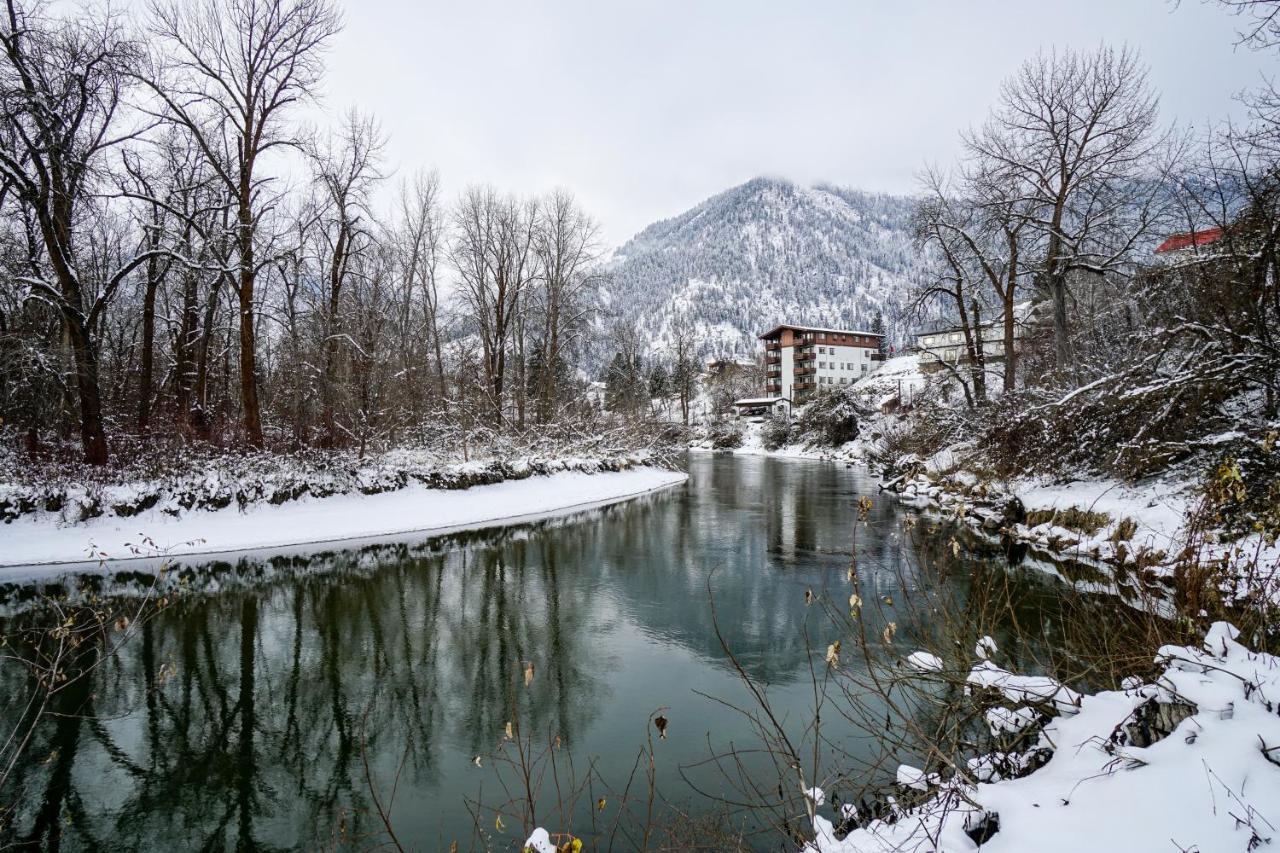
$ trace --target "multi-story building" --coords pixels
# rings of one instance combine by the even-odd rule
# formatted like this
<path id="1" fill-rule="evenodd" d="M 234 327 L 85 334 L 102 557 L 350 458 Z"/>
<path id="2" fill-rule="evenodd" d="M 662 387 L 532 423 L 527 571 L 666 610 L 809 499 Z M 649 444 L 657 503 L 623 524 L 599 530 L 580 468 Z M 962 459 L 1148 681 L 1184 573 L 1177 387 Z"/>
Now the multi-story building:
<path id="1" fill-rule="evenodd" d="M 926 373 L 942 371 L 945 366 L 955 367 L 971 364 L 963 327 L 939 320 L 919 332 L 916 337 L 920 369 Z M 980 330 L 971 328 L 971 333 L 981 339 L 984 363 L 998 373 L 1005 356 L 1003 319 L 997 317 L 982 323 Z M 1014 305 L 1014 353 L 1021 353 L 1029 336 L 1034 334 L 1038 313 L 1036 306 L 1029 301 Z"/>
<path id="2" fill-rule="evenodd" d="M 941 324 L 917 334 L 920 370 L 929 373 L 942 370 L 945 365 L 956 366 L 969 363 L 967 344 L 961 327 Z M 988 363 L 1001 360 L 1004 354 L 1003 343 L 1003 323 L 985 322 L 981 329 L 984 359 Z M 1020 339 L 1020 327 L 1015 327 L 1015 337 Z"/>
<path id="3" fill-rule="evenodd" d="M 880 344 L 883 335 L 866 331 L 821 328 L 784 324 L 776 327 L 760 336 L 765 345 L 766 392 L 768 398 L 800 403 L 816 391 L 832 386 L 851 384 L 872 371 L 876 362 L 881 361 Z"/>

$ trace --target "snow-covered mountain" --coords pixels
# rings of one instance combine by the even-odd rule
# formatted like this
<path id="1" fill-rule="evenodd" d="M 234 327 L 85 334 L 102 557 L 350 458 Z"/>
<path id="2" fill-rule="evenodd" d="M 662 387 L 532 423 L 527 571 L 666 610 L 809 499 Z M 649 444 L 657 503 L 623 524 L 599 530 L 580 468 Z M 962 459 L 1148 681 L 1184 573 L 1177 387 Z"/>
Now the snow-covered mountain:
<path id="1" fill-rule="evenodd" d="M 679 216 L 652 224 L 618 249 L 613 258 L 613 282 L 605 297 L 613 314 L 638 328 L 659 349 L 666 349 L 673 320 L 679 316 L 691 320 L 709 356 L 750 356 L 758 350 L 757 335 L 779 322 L 850 328 L 870 328 L 877 313 L 882 313 L 887 327 L 901 339 L 904 328 L 899 318 L 921 264 L 920 253 L 912 246 L 908 222 L 912 199 L 825 185 L 805 187 L 780 179 L 758 178 L 714 196 Z"/>

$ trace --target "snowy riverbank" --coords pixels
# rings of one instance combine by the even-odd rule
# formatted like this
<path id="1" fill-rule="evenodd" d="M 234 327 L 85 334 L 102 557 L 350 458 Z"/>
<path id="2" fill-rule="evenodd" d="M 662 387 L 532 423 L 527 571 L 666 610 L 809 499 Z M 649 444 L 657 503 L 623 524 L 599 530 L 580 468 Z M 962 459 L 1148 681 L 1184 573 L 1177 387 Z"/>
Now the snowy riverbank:
<path id="1" fill-rule="evenodd" d="M 1164 646 L 1156 657 L 1163 673 L 1148 683 L 1133 678 L 1123 689 L 1081 696 L 1047 678 L 1017 676 L 986 659 L 996 651 L 979 647 L 980 656 L 963 679 L 974 695 L 999 695 L 1002 705 L 986 712 L 993 736 L 1014 732 L 1035 737 L 1027 750 L 975 757 L 949 773 L 929 773 L 904 764 L 896 774 L 905 796 L 919 805 L 893 808 L 888 817 L 859 822 L 855 806 L 841 805 L 830 818 L 821 813 L 814 817 L 814 840 L 804 849 L 813 853 L 863 853 L 918 850 L 1073 851 L 1253 850 L 1270 846 L 1280 834 L 1280 721 L 1275 708 L 1280 695 L 1280 658 L 1248 649 L 1232 626 L 1219 622 L 1211 627 L 1201 647 Z M 923 679 L 947 678 L 944 663 L 928 655 L 929 666 L 915 666 Z M 826 799 L 821 790 L 813 790 L 819 807 Z"/>
<path id="2" fill-rule="evenodd" d="M 0 567 L 92 563 L 104 559 L 117 560 L 160 553 L 175 556 L 276 548 L 305 543 L 323 543 L 415 533 L 430 534 L 495 526 L 610 504 L 683 483 L 687 474 L 643 465 L 622 470 L 597 472 L 563 471 L 459 489 L 436 489 L 414 482 L 398 490 L 372 494 L 345 494 L 322 498 L 306 497 L 276 505 L 266 503 L 186 512 L 175 517 L 156 507 L 126 518 L 106 516 L 75 523 L 60 522 L 48 514 L 20 518 L 0 527 Z"/>

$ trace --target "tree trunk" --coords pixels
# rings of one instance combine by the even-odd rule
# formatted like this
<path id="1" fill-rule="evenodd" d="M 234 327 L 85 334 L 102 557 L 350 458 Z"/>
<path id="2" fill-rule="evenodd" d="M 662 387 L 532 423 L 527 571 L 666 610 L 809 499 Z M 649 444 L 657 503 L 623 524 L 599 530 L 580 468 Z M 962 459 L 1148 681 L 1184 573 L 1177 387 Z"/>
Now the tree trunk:
<path id="1" fill-rule="evenodd" d="M 102 414 L 97 357 L 88 330 L 79 319 L 67 318 L 67 327 L 76 367 L 76 383 L 80 413 L 81 438 L 85 462 L 94 465 L 105 465 L 108 460 L 108 451 Z"/>
<path id="2" fill-rule="evenodd" d="M 238 294 L 239 300 L 239 351 L 240 393 L 243 411 L 245 438 L 250 447 L 262 448 L 264 444 L 256 371 L 256 341 L 254 321 L 254 291 L 256 274 L 251 203 L 251 166 L 242 170 L 239 211 L 239 249 L 240 261 Z"/>
<path id="3" fill-rule="evenodd" d="M 210 436 L 211 416 L 208 410 L 210 363 L 216 313 L 223 276 L 219 276 L 212 286 L 208 302 L 205 307 L 204 322 L 199 346 L 194 393 L 194 402 L 189 413 L 192 428 L 203 438 L 207 440 Z"/>
<path id="4" fill-rule="evenodd" d="M 981 404 L 987 402 L 985 358 L 985 345 L 980 306 L 976 298 L 971 297 L 974 331 L 974 340 L 971 344 L 972 375 L 976 400 Z"/>
<path id="5" fill-rule="evenodd" d="M 337 377 L 337 336 L 339 329 L 338 315 L 347 241 L 347 229 L 344 224 L 339 230 L 330 261 L 329 299 L 327 305 L 328 314 L 326 326 L 326 335 L 323 346 L 323 382 L 322 386 L 324 445 L 330 449 L 338 444 L 336 421 L 335 400 Z"/>
<path id="6" fill-rule="evenodd" d="M 1006 297 L 1004 308 L 1003 327 L 1003 354 L 1004 366 L 1002 387 L 1004 391 L 1013 391 L 1016 387 L 1017 356 L 1016 349 L 1014 306 L 1012 301 Z"/>
<path id="7" fill-rule="evenodd" d="M 156 273 L 156 263 L 153 258 L 147 265 L 147 281 L 143 304 L 141 361 L 139 373 L 139 394 L 137 428 L 139 435 L 145 435 L 148 431 L 152 397 L 153 379 L 155 312 L 155 302 L 159 282 Z"/>
<path id="8" fill-rule="evenodd" d="M 194 354 L 198 316 L 196 284 L 198 279 L 188 271 L 183 280 L 182 312 L 175 344 L 175 361 L 174 390 L 177 418 L 187 418 L 191 403 L 191 392 L 194 382 L 195 363 Z"/>

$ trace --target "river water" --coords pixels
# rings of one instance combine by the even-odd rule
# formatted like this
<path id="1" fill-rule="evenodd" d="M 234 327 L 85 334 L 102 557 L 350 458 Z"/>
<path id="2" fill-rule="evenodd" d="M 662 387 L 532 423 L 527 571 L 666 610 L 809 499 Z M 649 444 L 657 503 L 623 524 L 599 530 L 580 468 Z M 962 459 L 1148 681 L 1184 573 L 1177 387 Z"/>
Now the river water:
<path id="1" fill-rule="evenodd" d="M 725 644 L 748 677 L 767 687 L 775 715 L 798 727 L 812 714 L 811 671 L 832 638 L 829 619 L 805 595 L 845 601 L 858 497 L 876 498 L 858 537 L 858 563 L 869 631 L 877 635 L 894 616 L 892 598 L 925 581 L 918 565 L 949 550 L 945 531 L 909 533 L 904 509 L 875 494 L 874 479 L 859 469 L 826 462 L 692 455 L 689 484 L 641 500 L 551 522 L 413 543 L 192 568 L 168 605 L 56 704 L 57 715 L 41 726 L 0 801 L 17 805 L 0 830 L 0 841 L 63 850 L 367 849 L 385 840 L 378 802 L 405 849 L 518 848 L 528 811 L 491 811 L 525 792 L 518 754 L 534 769 L 534 820 L 553 824 L 565 802 L 576 831 L 600 846 L 629 849 L 648 806 L 649 744 L 658 813 L 674 808 L 695 815 L 716 813 L 716 797 L 737 798 L 727 774 L 698 762 L 730 743 L 746 749 L 756 736 L 747 718 L 724 703 L 750 707 L 750 699 Z M 0 689 L 19 696 L 22 674 L 0 667 Z M 825 732 L 834 742 L 851 733 L 833 721 Z M 658 737 L 654 716 L 666 718 L 665 738 Z M 753 829 L 751 815 L 736 812 L 742 828 Z M 898 644 L 910 643 L 905 619 Z M 999 555 L 964 558 L 999 563 Z"/>

